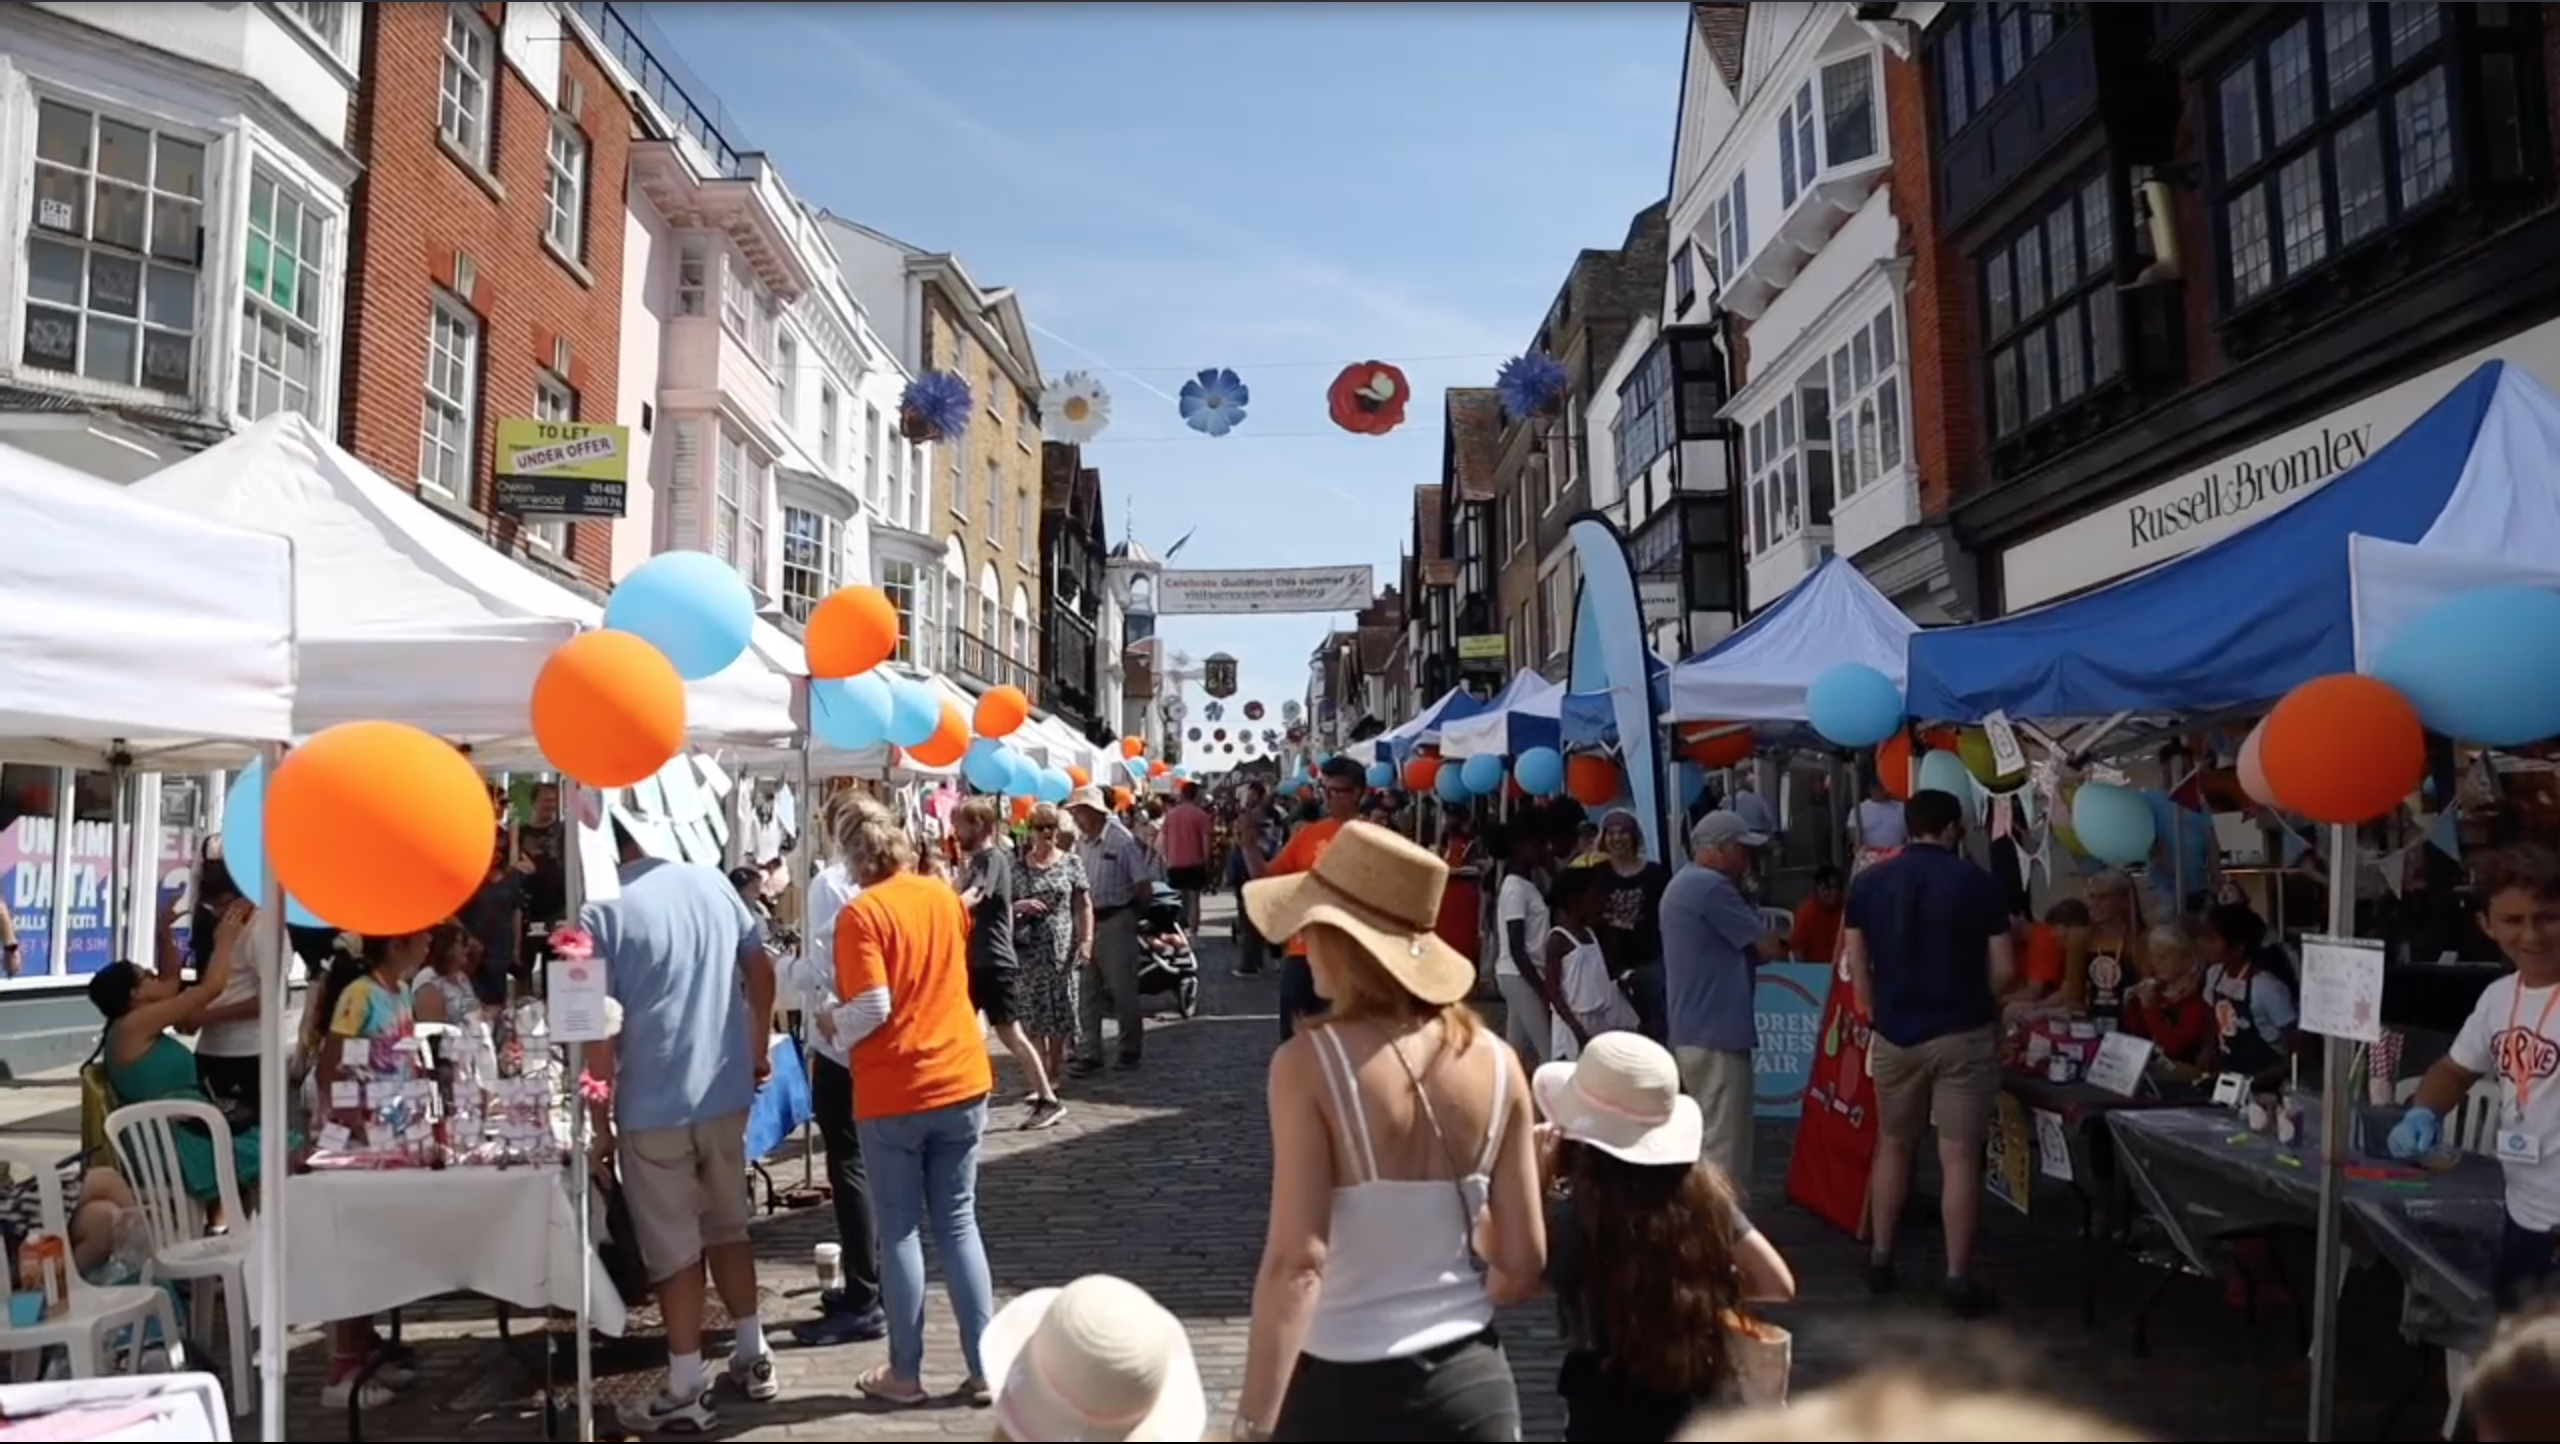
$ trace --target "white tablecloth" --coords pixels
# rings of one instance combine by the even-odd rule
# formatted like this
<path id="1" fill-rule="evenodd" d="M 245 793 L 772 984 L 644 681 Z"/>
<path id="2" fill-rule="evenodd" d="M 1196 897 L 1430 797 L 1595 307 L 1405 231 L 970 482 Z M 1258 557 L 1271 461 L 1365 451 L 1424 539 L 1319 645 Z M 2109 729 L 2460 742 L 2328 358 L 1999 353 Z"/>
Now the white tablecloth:
<path id="1" fill-rule="evenodd" d="M 289 1320 L 302 1325 L 369 1316 L 447 1293 L 470 1292 L 524 1308 L 574 1311 L 578 1302 L 576 1215 L 563 1176 L 553 1168 L 471 1168 L 441 1170 L 347 1171 L 295 1175 L 287 1184 L 286 1298 Z M 625 1327 L 625 1307 L 599 1259 L 590 1254 L 585 1265 L 593 1272 L 591 1324 L 605 1334 L 619 1336 Z"/>

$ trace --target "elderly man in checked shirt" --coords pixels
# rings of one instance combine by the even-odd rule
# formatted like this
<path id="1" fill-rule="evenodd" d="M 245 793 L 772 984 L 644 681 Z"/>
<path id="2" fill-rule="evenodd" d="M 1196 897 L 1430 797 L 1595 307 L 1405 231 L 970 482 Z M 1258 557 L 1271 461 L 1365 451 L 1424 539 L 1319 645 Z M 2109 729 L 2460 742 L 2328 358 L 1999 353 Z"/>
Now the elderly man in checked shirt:
<path id="1" fill-rule="evenodd" d="M 1080 1040 L 1070 1076 L 1089 1077 L 1102 1070 L 1104 996 L 1118 1022 L 1118 1066 L 1125 1070 L 1139 1067 L 1143 1048 L 1144 1011 L 1139 990 L 1140 946 L 1137 930 L 1139 909 L 1156 879 L 1156 859 L 1110 811 L 1102 790 L 1089 785 L 1073 792 L 1065 805 L 1079 833 L 1078 855 L 1089 884 L 1095 929 L 1082 962 L 1086 968 L 1076 995 Z"/>

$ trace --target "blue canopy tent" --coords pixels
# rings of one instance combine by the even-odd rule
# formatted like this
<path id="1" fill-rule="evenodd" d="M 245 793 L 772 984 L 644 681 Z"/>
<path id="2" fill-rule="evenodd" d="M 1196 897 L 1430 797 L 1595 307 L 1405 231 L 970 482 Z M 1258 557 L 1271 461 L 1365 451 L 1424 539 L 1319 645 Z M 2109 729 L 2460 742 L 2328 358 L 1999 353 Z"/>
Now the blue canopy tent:
<path id="1" fill-rule="evenodd" d="M 1482 753 L 1515 757 L 1534 747 L 1564 748 L 1613 745 L 1617 738 L 1614 695 L 1608 691 L 1571 692 L 1559 684 L 1547 683 L 1522 689 L 1509 703 L 1491 704 L 1469 718 L 1442 717 L 1439 735 L 1444 756 L 1464 757 Z M 1647 655 L 1651 713 L 1661 712 L 1668 669 L 1657 656 Z"/>
<path id="2" fill-rule="evenodd" d="M 2312 677 L 2354 670 L 2355 658 L 2349 535 L 2412 543 L 2427 533 L 2464 475 L 2495 406 L 2515 405 L 2502 383 L 2509 365 L 2494 360 L 2479 368 L 2387 445 L 2310 496 L 2244 531 L 2094 592 L 1994 621 L 1920 631 L 1911 638 L 1906 696 L 1910 715 L 1929 720 L 1974 721 L 1995 710 L 2016 718 L 2064 720 L 2134 715 L 2199 715 L 2270 701 Z"/>
<path id="3" fill-rule="evenodd" d="M 1451 690 L 1416 717 L 1373 740 L 1373 759 L 1402 765 L 1421 747 L 1438 743 L 1445 727 L 1486 713 L 1505 710 L 1553 685 L 1537 672 L 1525 671 L 1515 674 L 1497 693 L 1481 698 L 1461 688 Z"/>

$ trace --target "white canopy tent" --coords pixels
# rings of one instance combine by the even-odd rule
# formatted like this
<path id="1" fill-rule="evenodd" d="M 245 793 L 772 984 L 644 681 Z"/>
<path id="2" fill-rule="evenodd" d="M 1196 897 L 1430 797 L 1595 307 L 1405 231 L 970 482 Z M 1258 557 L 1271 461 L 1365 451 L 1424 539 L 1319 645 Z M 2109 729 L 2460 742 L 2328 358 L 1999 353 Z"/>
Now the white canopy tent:
<path id="1" fill-rule="evenodd" d="M 1508 698 L 1470 717 L 1442 724 L 1438 737 L 1442 758 L 1464 759 L 1477 755 L 1505 756 L 1512 751 L 1512 721 L 1516 717 L 1559 721 L 1567 692 L 1565 686 L 1536 674 L 1524 674 Z"/>
<path id="2" fill-rule="evenodd" d="M 1671 668 L 1669 683 L 1669 719 L 1677 722 L 1714 721 L 1797 724 L 1806 720 L 1805 693 L 1820 675 L 1841 663 L 1864 663 L 1901 685 L 1907 677 L 1909 640 L 1920 629 L 1847 560 L 1835 555 L 1758 617 L 1705 652 Z"/>
<path id="3" fill-rule="evenodd" d="M 27 762 L 95 766 L 120 747 L 144 755 L 207 736 L 245 745 L 289 740 L 294 728 L 294 556 L 290 542 L 171 510 L 66 467 L 0 445 L 0 532 L 9 539 L 9 565 L 0 568 L 0 755 Z"/>
<path id="4" fill-rule="evenodd" d="M 299 415 L 285 413 L 133 485 L 133 493 L 174 510 L 288 538 L 296 549 L 295 591 L 300 626 L 295 731 L 300 735 L 359 718 L 403 721 L 469 746 L 481 766 L 541 765 L 530 735 L 530 688 L 543 661 L 562 641 L 601 622 L 601 607 L 498 553 L 340 448 Z M 787 745 L 794 732 L 788 679 L 765 660 L 760 646 L 718 676 L 688 686 L 689 732 L 708 745 Z M 237 757 L 189 758 L 212 766 Z"/>
<path id="5" fill-rule="evenodd" d="M 2560 455 L 2560 401 L 2521 367 L 2510 365 L 2498 376 L 2496 396 L 2484 413 L 2453 490 L 2438 515 L 2413 545 L 2358 534 L 2348 537 L 2356 664 L 2365 670 L 2402 626 L 2437 603 L 2463 592 L 2498 586 L 2524 586 L 2560 592 L 2560 487 L 2546 480 L 2553 456 Z"/>

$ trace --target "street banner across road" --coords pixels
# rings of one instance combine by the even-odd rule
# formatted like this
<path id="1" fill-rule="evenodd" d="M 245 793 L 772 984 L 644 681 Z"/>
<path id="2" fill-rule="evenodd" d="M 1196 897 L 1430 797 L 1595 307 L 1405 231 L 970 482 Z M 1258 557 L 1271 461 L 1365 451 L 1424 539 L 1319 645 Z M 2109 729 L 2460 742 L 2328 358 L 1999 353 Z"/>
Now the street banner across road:
<path id="1" fill-rule="evenodd" d="M 1338 567 L 1275 569 L 1166 570 L 1161 575 L 1156 594 L 1157 615 L 1210 615 L 1358 612 L 1372 602 L 1374 589 L 1373 569 L 1367 565 Z"/>

